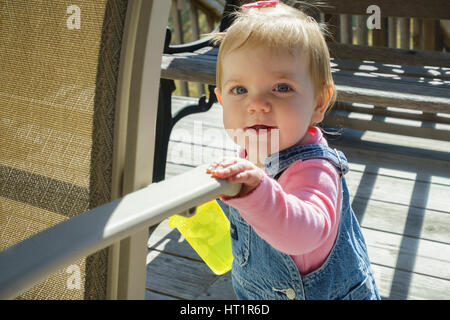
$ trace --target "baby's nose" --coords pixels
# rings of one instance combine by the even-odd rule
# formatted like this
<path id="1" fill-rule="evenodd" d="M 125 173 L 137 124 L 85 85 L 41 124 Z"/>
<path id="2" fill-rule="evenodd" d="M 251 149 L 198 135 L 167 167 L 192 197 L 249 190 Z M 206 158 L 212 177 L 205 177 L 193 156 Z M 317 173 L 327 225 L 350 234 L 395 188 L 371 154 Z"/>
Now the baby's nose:
<path id="1" fill-rule="evenodd" d="M 258 96 L 253 98 L 250 102 L 248 106 L 248 112 L 251 113 L 257 112 L 261 112 L 265 113 L 270 112 L 271 108 L 271 103 L 268 99 L 263 96 Z"/>

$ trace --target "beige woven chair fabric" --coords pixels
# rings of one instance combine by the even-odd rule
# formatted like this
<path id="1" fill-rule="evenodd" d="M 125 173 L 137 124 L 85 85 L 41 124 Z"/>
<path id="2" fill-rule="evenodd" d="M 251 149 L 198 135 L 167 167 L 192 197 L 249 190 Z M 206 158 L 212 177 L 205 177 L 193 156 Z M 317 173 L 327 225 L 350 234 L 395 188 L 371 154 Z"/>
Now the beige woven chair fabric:
<path id="1" fill-rule="evenodd" d="M 0 0 L 0 230 L 0 251 L 38 232 L 90 209 L 111 201 L 111 181 L 115 99 L 122 36 L 127 4 L 127 0 Z M 106 293 L 107 249 L 74 263 L 79 267 L 68 266 L 20 296 L 21 299 L 105 299 Z M 67 11 L 71 5 L 77 5 L 80 10 L 80 29 L 72 29 L 67 25 L 77 21 L 76 11 Z M 81 284 L 77 289 L 76 277 L 80 270 Z"/>

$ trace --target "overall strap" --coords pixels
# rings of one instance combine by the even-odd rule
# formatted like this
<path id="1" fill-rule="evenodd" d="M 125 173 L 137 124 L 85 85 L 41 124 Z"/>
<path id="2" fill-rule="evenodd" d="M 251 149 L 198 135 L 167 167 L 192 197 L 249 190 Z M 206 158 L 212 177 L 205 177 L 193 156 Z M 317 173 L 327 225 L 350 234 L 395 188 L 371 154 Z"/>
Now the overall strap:
<path id="1" fill-rule="evenodd" d="M 342 152 L 322 144 L 308 144 L 310 145 L 299 146 L 295 146 L 283 151 L 276 155 L 271 155 L 269 160 L 266 164 L 266 168 L 269 174 L 276 179 L 293 163 L 299 160 L 305 161 L 311 159 L 325 159 L 331 162 L 336 168 L 342 178 L 349 170 L 348 162 L 345 156 Z"/>

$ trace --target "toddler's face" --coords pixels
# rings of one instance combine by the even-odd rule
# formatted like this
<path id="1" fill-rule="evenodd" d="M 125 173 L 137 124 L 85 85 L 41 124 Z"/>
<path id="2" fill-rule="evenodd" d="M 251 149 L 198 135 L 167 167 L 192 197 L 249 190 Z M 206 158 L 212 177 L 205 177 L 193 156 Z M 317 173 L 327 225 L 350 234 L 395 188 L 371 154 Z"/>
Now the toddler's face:
<path id="1" fill-rule="evenodd" d="M 296 145 L 301 145 L 305 137 L 308 127 L 313 123 L 322 122 L 324 110 L 324 94 L 319 94 L 316 100 L 313 84 L 309 74 L 308 56 L 302 55 L 292 55 L 284 51 L 267 49 L 262 46 L 255 48 L 248 48 L 244 46 L 225 55 L 221 66 L 222 74 L 222 87 L 216 89 L 216 94 L 223 107 L 223 118 L 225 129 L 241 129 L 245 132 L 249 130 L 267 129 L 269 133 L 268 138 L 271 138 L 270 129 L 278 129 L 279 139 L 279 150 L 269 150 L 269 154 Z M 249 145 L 240 145 L 248 150 Z"/>

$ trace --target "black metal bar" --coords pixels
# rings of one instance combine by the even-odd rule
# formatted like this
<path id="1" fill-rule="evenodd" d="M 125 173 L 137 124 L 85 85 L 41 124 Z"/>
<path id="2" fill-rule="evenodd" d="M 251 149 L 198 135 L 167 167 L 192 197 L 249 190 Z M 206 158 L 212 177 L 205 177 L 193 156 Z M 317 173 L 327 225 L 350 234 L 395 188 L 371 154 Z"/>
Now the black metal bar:
<path id="1" fill-rule="evenodd" d="M 160 79 L 160 85 L 158 101 L 158 107 L 156 124 L 155 141 L 154 166 L 153 167 L 153 182 L 158 182 L 164 180 L 165 176 L 166 162 L 167 158 L 168 146 L 170 135 L 173 125 L 173 121 L 171 113 L 171 101 L 172 93 L 175 89 L 175 84 L 173 80 L 164 79 Z"/>

